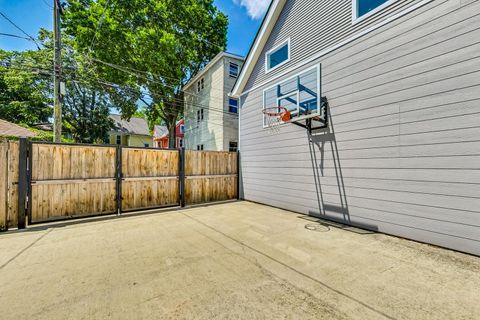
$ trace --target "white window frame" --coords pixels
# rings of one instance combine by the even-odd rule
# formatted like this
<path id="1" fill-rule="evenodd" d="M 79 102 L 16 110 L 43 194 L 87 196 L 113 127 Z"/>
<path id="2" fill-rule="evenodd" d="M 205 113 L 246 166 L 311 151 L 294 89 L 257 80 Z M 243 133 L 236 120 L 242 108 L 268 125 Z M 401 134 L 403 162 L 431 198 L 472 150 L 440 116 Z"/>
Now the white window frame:
<path id="1" fill-rule="evenodd" d="M 374 9 L 367 13 L 359 17 L 358 14 L 358 1 L 361 1 L 359 0 L 352 0 L 352 23 L 355 24 L 360 22 L 377 13 L 392 4 L 398 0 L 389 0 L 386 2 L 380 5 Z"/>
<path id="2" fill-rule="evenodd" d="M 278 45 L 271 49 L 265 53 L 265 72 L 266 74 L 273 71 L 289 62 L 291 59 L 291 39 L 289 38 L 284 41 Z M 288 47 L 288 57 L 286 60 L 272 68 L 269 68 L 269 56 L 276 51 L 286 45 L 287 43 Z"/>
<path id="3" fill-rule="evenodd" d="M 233 114 L 238 114 L 239 104 L 239 100 L 235 98 L 229 97 L 228 98 L 228 111 Z M 230 100 L 235 100 L 237 103 L 237 105 L 235 106 L 230 103 L 232 101 Z M 237 111 L 235 112 L 230 111 L 230 109 L 231 107 L 236 108 Z"/>

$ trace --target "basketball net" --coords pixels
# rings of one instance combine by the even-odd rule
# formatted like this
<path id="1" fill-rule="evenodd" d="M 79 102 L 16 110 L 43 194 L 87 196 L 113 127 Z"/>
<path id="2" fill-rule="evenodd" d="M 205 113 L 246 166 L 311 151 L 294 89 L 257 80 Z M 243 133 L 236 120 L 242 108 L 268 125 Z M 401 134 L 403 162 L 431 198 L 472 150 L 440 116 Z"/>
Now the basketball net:
<path id="1" fill-rule="evenodd" d="M 271 107 L 269 108 L 264 108 L 263 113 L 265 118 L 265 122 L 270 133 L 274 134 L 279 132 L 282 124 L 287 121 L 291 120 L 291 114 L 286 107 Z"/>

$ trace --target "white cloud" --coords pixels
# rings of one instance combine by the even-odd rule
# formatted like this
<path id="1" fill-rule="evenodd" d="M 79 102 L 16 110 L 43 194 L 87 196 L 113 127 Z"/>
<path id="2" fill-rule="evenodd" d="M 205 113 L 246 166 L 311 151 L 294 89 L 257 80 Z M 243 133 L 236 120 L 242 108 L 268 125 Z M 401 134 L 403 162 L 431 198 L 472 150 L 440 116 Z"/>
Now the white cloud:
<path id="1" fill-rule="evenodd" d="M 272 0 L 234 0 L 234 2 L 238 5 L 244 6 L 247 10 L 249 16 L 253 19 L 261 19 L 267 10 L 271 1 Z"/>

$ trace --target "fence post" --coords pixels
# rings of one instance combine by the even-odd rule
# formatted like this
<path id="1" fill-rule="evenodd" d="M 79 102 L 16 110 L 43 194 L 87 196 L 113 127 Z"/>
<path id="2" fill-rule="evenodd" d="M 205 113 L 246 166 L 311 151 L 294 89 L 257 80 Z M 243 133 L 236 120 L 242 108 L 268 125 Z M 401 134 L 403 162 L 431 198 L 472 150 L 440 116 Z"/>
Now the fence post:
<path id="1" fill-rule="evenodd" d="M 26 214 L 27 188 L 27 138 L 21 138 L 19 142 L 19 159 L 18 182 L 18 228 L 23 230 L 26 226 Z"/>
<path id="2" fill-rule="evenodd" d="M 185 198 L 185 149 L 180 147 L 179 152 L 179 185 L 180 205 L 181 207 L 185 207 L 186 203 Z"/>
<path id="3" fill-rule="evenodd" d="M 116 168 L 115 172 L 116 184 L 116 207 L 117 215 L 120 215 L 122 212 L 122 158 L 122 147 L 121 145 L 117 145 L 116 150 Z"/>

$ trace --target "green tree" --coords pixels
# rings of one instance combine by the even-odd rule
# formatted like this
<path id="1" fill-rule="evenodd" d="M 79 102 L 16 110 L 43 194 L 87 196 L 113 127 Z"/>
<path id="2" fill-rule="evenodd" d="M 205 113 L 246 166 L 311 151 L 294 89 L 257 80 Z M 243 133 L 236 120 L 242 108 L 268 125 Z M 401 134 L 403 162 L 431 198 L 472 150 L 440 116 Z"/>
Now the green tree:
<path id="1" fill-rule="evenodd" d="M 49 74 L 52 69 L 47 70 L 49 53 L 43 50 L 38 51 L 10 52 L 0 50 L 0 118 L 14 123 L 30 125 L 47 122 L 52 115 L 51 98 L 51 80 Z"/>
<path id="2" fill-rule="evenodd" d="M 213 0 L 119 0 L 115 1 L 101 0 L 69 0 L 64 20 L 64 26 L 68 34 L 75 38 L 76 49 L 83 53 L 90 65 L 94 65 L 99 77 L 121 85 L 138 94 L 146 91 L 151 100 L 139 95 L 144 104 L 149 122 L 163 121 L 170 130 L 170 147 L 174 147 L 175 139 L 175 124 L 183 112 L 183 87 L 201 68 L 217 54 L 225 49 L 228 18 L 213 5 Z M 130 104 L 120 106 L 123 116 L 128 119 L 135 113 L 135 108 Z"/>

